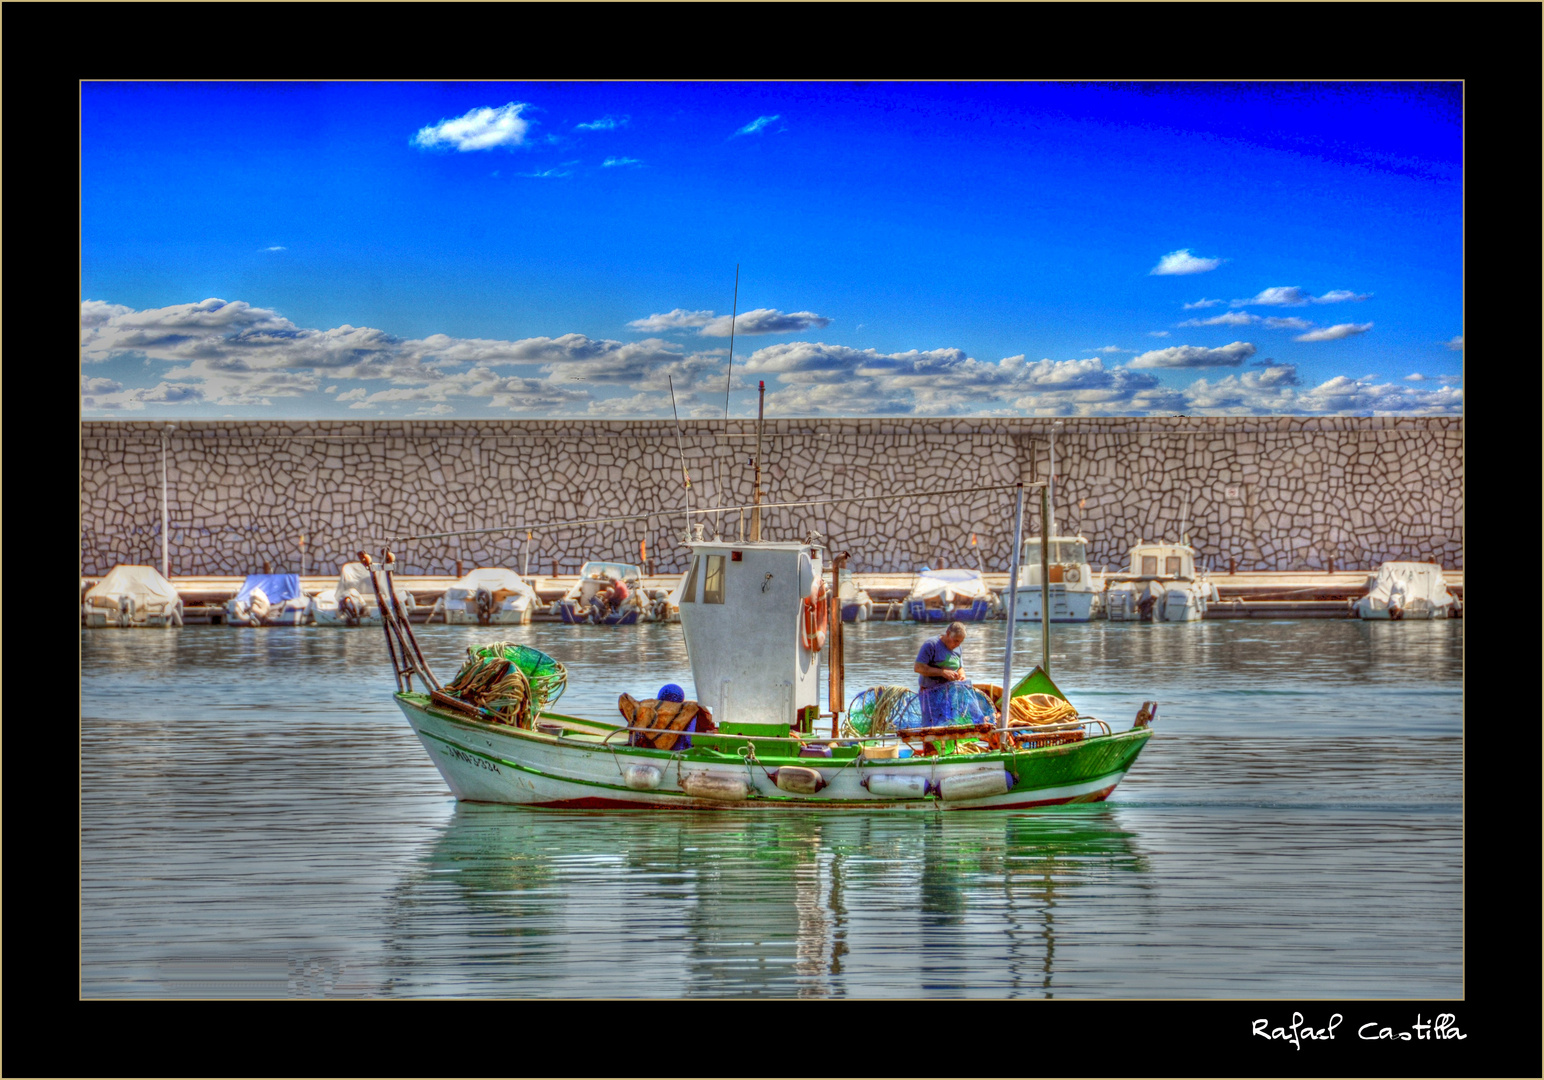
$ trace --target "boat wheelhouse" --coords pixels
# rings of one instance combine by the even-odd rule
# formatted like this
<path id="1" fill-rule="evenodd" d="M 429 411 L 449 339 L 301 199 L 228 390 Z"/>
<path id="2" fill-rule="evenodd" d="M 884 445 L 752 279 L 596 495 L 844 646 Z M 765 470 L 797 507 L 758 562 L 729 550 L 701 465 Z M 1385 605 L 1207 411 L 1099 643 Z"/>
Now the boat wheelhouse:
<path id="1" fill-rule="evenodd" d="M 1085 622 L 1102 614 L 1101 583 L 1096 582 L 1087 560 L 1087 539 L 1080 536 L 1054 536 L 1046 556 L 1048 590 L 1042 590 L 1042 563 L 1041 538 L 1033 537 L 1024 541 L 1019 572 L 1019 597 L 1015 616 L 1019 621 L 1040 622 L 1042 617 L 1041 606 L 1043 595 L 1048 592 L 1051 606 L 1049 615 L 1052 622 Z"/>

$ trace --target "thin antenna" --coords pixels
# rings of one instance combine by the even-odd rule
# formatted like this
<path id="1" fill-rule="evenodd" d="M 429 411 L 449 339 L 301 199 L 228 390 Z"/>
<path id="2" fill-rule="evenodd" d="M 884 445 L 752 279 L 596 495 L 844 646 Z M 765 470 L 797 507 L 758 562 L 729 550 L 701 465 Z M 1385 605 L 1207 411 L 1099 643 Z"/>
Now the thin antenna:
<path id="1" fill-rule="evenodd" d="M 673 378 L 667 375 L 667 382 L 669 386 L 672 403 L 672 408 L 677 428 L 678 448 L 685 486 L 688 511 L 692 509 L 691 485 L 684 457 L 684 448 L 680 423 L 673 391 Z"/>
<path id="2" fill-rule="evenodd" d="M 734 342 L 735 324 L 737 317 L 737 297 L 739 264 L 736 264 L 736 271 L 731 322 L 731 338 L 728 367 L 726 371 L 726 396 L 725 417 L 726 423 L 729 417 L 729 398 L 732 373 L 733 348 Z"/>

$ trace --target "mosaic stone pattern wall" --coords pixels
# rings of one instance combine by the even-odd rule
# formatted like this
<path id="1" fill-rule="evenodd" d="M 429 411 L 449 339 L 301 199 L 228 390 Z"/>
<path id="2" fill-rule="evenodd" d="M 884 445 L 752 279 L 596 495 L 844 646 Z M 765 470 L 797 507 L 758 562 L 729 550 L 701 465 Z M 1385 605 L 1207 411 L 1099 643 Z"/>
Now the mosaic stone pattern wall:
<path id="1" fill-rule="evenodd" d="M 642 544 L 657 573 L 684 570 L 685 492 L 676 425 L 669 421 L 405 421 L 181 422 L 168 434 L 164 422 L 82 422 L 81 549 L 83 575 L 103 573 L 119 562 L 159 566 L 163 445 L 165 449 L 172 575 L 232 575 L 258 571 L 331 573 L 361 547 L 376 551 L 387 537 L 530 525 L 535 531 L 406 541 L 396 548 L 403 573 L 453 573 L 457 563 L 573 573 L 586 558 L 638 563 Z M 1390 558 L 1433 560 L 1455 570 L 1463 567 L 1463 422 L 1461 418 L 1178 418 L 1065 418 L 1056 430 L 1056 526 L 1088 537 L 1093 565 L 1125 566 L 1127 548 L 1140 540 L 1177 539 L 1184 514 L 1191 541 L 1216 567 L 1258 570 L 1371 568 Z M 819 531 L 862 572 L 913 572 L 924 564 L 1007 569 L 1012 529 L 1012 492 L 931 493 L 1042 480 L 1048 475 L 1049 419 L 767 420 L 762 443 L 765 502 L 870 498 L 868 502 L 764 510 L 763 536 L 799 540 Z M 753 491 L 754 422 L 687 421 L 681 439 L 696 509 L 748 504 Z M 707 516 L 708 529 L 738 536 L 740 513 Z M 657 513 L 653 518 L 556 527 L 546 523 Z M 1026 536 L 1038 533 L 1038 494 L 1026 495 Z"/>

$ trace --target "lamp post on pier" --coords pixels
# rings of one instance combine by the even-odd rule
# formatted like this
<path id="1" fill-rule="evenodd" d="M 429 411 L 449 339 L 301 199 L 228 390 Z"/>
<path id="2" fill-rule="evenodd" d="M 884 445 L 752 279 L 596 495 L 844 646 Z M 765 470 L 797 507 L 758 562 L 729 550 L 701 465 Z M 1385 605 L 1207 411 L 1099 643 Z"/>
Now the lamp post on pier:
<path id="1" fill-rule="evenodd" d="M 176 430 L 174 424 L 166 424 L 161 433 L 161 472 L 162 490 L 161 494 L 162 576 L 169 580 L 169 519 L 168 496 L 168 459 L 169 438 Z"/>

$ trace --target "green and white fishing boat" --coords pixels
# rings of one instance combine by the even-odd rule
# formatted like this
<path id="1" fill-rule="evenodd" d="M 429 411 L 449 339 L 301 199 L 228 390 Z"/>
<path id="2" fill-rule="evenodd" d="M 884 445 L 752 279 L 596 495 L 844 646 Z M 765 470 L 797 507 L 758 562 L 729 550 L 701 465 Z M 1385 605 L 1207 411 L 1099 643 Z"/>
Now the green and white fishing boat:
<path id="1" fill-rule="evenodd" d="M 707 537 L 701 521 L 681 540 L 691 553 L 679 606 L 697 700 L 636 702 L 622 694 L 615 717 L 572 717 L 552 707 L 567 678 L 560 665 L 532 650 L 500 643 L 475 652 L 454 680 L 443 686 L 429 669 L 393 594 L 390 547 L 371 573 L 387 609 L 386 637 L 398 683 L 395 699 L 457 799 L 541 807 L 724 810 L 926 811 L 1008 809 L 1105 800 L 1151 738 L 1155 703 L 1146 702 L 1129 730 L 1114 732 L 1104 721 L 1080 715 L 1049 678 L 1049 641 L 1041 665 L 1015 683 L 1011 677 L 1014 588 L 1010 588 L 1003 686 L 1012 686 L 1010 709 L 978 708 L 943 717 L 935 707 L 927 723 L 883 732 L 840 711 L 822 713 L 819 707 L 821 652 L 830 647 L 830 702 L 844 703 L 841 627 L 837 575 L 846 553 L 835 555 L 828 588 L 824 547 L 816 533 L 801 542 L 761 540 L 759 498 L 752 511 L 750 535 Z M 981 490 L 1017 491 L 1011 581 L 1016 581 L 1024 485 Z"/>

